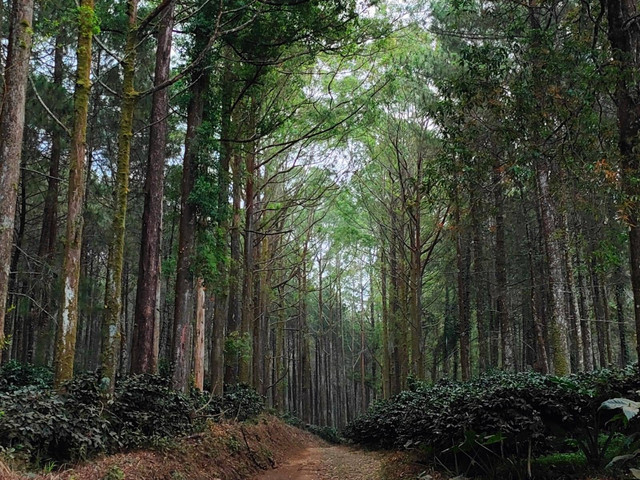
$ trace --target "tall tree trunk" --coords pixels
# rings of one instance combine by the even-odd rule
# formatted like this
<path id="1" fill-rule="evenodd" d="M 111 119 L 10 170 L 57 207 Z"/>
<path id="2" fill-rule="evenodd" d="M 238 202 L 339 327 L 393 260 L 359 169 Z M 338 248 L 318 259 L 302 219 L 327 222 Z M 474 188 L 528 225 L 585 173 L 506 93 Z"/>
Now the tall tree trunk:
<path id="1" fill-rule="evenodd" d="M 51 146 L 49 170 L 40 238 L 38 249 L 38 255 L 43 261 L 42 281 L 36 296 L 42 308 L 34 317 L 33 357 L 29 360 L 38 365 L 47 365 L 47 357 L 46 338 L 51 335 L 51 329 L 54 323 L 50 321 L 51 299 L 51 267 L 56 248 L 56 242 L 58 234 L 58 203 L 60 176 L 60 163 L 62 151 L 62 137 L 63 133 L 58 126 L 51 129 Z M 54 91 L 58 93 L 63 91 L 64 48 L 63 35 L 59 34 L 56 38 L 54 50 L 54 66 L 53 79 Z"/>
<path id="2" fill-rule="evenodd" d="M 486 264 L 483 245 L 484 239 L 482 234 L 481 223 L 479 216 L 479 211 L 475 202 L 472 206 L 472 211 L 471 215 L 473 223 L 473 277 L 475 289 L 475 303 L 476 319 L 478 334 L 478 369 L 480 373 L 486 372 L 489 366 L 490 361 L 489 356 L 489 325 L 487 297 Z"/>
<path id="3" fill-rule="evenodd" d="M 549 327 L 549 333 L 552 352 L 553 373 L 559 376 L 571 373 L 571 368 L 569 346 L 570 328 L 566 313 L 565 302 L 565 296 L 564 273 L 562 267 L 562 254 L 558 237 L 559 232 L 557 228 L 555 207 L 550 188 L 550 176 L 551 168 L 549 162 L 546 158 L 538 158 L 536 165 L 536 173 L 542 222 L 542 234 L 545 242 L 549 272 L 549 282 L 551 294 L 551 319 Z"/>
<path id="4" fill-rule="evenodd" d="M 45 259 L 46 263 L 51 263 L 51 258 L 55 250 L 55 244 L 57 237 L 58 204 L 60 165 L 63 133 L 60 128 L 56 126 L 51 130 L 51 146 L 49 170 L 47 181 L 47 192 L 45 196 L 45 202 L 43 214 L 41 232 L 38 250 L 39 257 Z M 63 86 L 63 73 L 64 65 L 63 61 L 64 51 L 63 37 L 61 33 L 56 38 L 54 53 L 54 66 L 53 79 L 54 91 L 58 94 L 62 92 Z"/>
<path id="5" fill-rule="evenodd" d="M 242 188 L 241 181 L 242 175 L 241 156 L 235 152 L 232 156 L 233 163 L 232 182 L 232 214 L 230 234 L 230 252 L 228 312 L 227 325 L 227 335 L 232 341 L 237 343 L 243 340 L 240 336 L 241 313 L 240 292 L 240 270 L 241 256 L 240 227 L 241 193 Z M 233 356 L 230 355 L 226 362 L 225 383 L 232 384 L 237 383 L 238 379 L 239 361 L 238 349 L 234 349 Z"/>
<path id="6" fill-rule="evenodd" d="M 618 329 L 620 349 L 619 366 L 622 367 L 626 366 L 630 361 L 630 357 L 628 348 L 624 309 L 624 293 L 622 268 L 619 265 L 616 269 L 615 279 L 616 278 L 615 290 L 616 314 Z"/>
<path id="7" fill-rule="evenodd" d="M 202 392 L 204 389 L 204 376 L 205 370 L 204 366 L 205 348 L 205 290 L 203 278 L 198 278 L 196 292 L 196 315 L 195 328 L 194 351 L 194 387 Z"/>
<path id="8" fill-rule="evenodd" d="M 570 312 L 571 338 L 572 353 L 571 357 L 576 365 L 571 367 L 577 371 L 584 371 L 584 353 L 582 329 L 582 325 L 580 319 L 580 312 L 578 296 L 575 279 L 573 262 L 571 253 L 567 247 L 564 253 L 564 258 L 566 270 L 566 281 Z"/>
<path id="9" fill-rule="evenodd" d="M 505 370 L 515 370 L 515 350 L 513 330 L 507 309 L 506 299 L 507 291 L 506 253 L 505 244 L 504 197 L 501 174 L 501 166 L 497 164 L 493 168 L 493 177 L 495 216 L 495 265 L 496 287 L 496 309 L 497 323 L 500 325 L 502 361 L 502 368 Z"/>
<path id="10" fill-rule="evenodd" d="M 74 99 L 74 124 L 70 150 L 67 218 L 66 223 L 66 237 L 62 273 L 63 292 L 60 303 L 55 352 L 55 383 L 58 387 L 73 376 L 73 369 L 78 319 L 78 294 L 82 241 L 85 182 L 85 161 L 87 122 L 91 82 L 90 84 L 92 38 L 95 25 L 93 0 L 82 0 L 79 15 L 78 47 L 76 55 L 77 65 Z"/>
<path id="11" fill-rule="evenodd" d="M 531 232 L 530 223 L 526 220 L 525 227 L 527 245 L 529 274 L 530 290 L 530 298 L 532 318 L 535 336 L 536 356 L 536 361 L 535 370 L 545 374 L 549 374 L 549 362 L 546 345 L 543 321 L 538 308 L 539 302 L 539 293 L 534 254 L 534 242 Z M 527 218 L 524 209 L 524 199 L 521 190 L 521 200 L 523 208 L 523 217 Z"/>
<path id="12" fill-rule="evenodd" d="M 471 376 L 470 349 L 470 306 L 469 275 L 468 255 L 470 247 L 466 241 L 461 222 L 459 205 L 456 209 L 456 253 L 457 275 L 458 318 L 458 336 L 460 348 L 461 376 L 463 381 L 469 380 Z"/>
<path id="13" fill-rule="evenodd" d="M 217 267 L 218 282 L 215 287 L 215 300 L 213 321 L 212 344 L 209 366 L 211 385 L 211 392 L 215 395 L 222 394 L 224 384 L 225 358 L 224 346 L 225 342 L 225 327 L 228 319 L 229 301 L 229 270 L 227 260 L 230 253 L 228 244 L 229 226 L 229 208 L 230 166 L 233 153 L 231 138 L 233 82 L 229 63 L 227 64 L 222 79 L 221 142 L 220 162 L 218 169 L 218 192 L 217 219 L 219 227 L 218 244 L 220 260 Z"/>
<path id="14" fill-rule="evenodd" d="M 383 398 L 388 399 L 391 394 L 391 369 L 390 346 L 389 323 L 390 325 L 387 290 L 388 283 L 386 246 L 383 241 L 380 250 L 380 255 L 379 259 L 381 280 L 382 325 L 382 390 Z"/>
<path id="15" fill-rule="evenodd" d="M 181 212 L 179 224 L 179 238 L 177 270 L 172 349 L 172 359 L 174 366 L 172 381 L 173 388 L 180 391 L 187 391 L 190 371 L 192 338 L 193 300 L 194 279 L 191 269 L 191 262 L 195 248 L 195 209 L 189 200 L 196 179 L 197 169 L 196 161 L 197 155 L 197 135 L 203 119 L 204 94 L 208 85 L 208 73 L 198 69 L 194 73 L 194 82 L 191 88 L 191 97 L 188 108 L 184 155 L 183 160 L 181 190 Z"/>
<path id="16" fill-rule="evenodd" d="M 604 327 L 605 325 L 605 318 L 603 301 L 602 297 L 602 293 L 598 276 L 596 269 L 595 259 L 592 259 L 590 267 L 591 285 L 591 289 L 593 301 L 593 306 L 595 315 L 597 344 L 598 350 L 598 368 L 604 368 L 607 366 L 606 355 L 606 348 Z"/>
<path id="17" fill-rule="evenodd" d="M 582 273 L 581 264 L 580 249 L 577 250 L 576 261 L 578 274 L 579 300 L 579 305 L 584 361 L 584 367 L 585 371 L 589 372 L 594 370 L 594 357 L 591 325 L 589 312 L 587 306 L 587 296 L 586 292 L 590 289 L 587 288 L 586 281 Z"/>
<path id="18" fill-rule="evenodd" d="M 400 308 L 400 294 L 399 289 L 400 278 L 399 259 L 397 231 L 397 215 L 391 210 L 391 226 L 389 264 L 390 283 L 389 302 L 390 306 L 389 311 L 390 320 L 391 354 L 391 371 L 390 376 L 392 380 L 390 387 L 390 391 L 391 397 L 403 390 L 404 383 L 407 379 L 403 375 L 404 368 L 402 360 L 404 346 L 402 340 L 403 336 L 401 315 Z"/>
<path id="19" fill-rule="evenodd" d="M 155 373 L 157 369 L 157 345 L 159 329 L 158 291 L 160 287 L 163 210 L 164 175 L 168 127 L 169 93 L 167 87 L 153 92 L 150 121 L 149 140 L 149 147 L 144 188 L 144 202 L 135 311 L 135 321 L 133 335 L 132 364 L 131 373 Z M 174 2 L 171 2 L 164 12 L 158 28 L 154 83 L 156 87 L 169 80 L 174 12 Z"/>
<path id="20" fill-rule="evenodd" d="M 7 58 L 5 68 L 3 101 L 0 116 L 0 361 L 5 346 L 4 327 L 13 241 L 16 204 L 21 160 L 25 113 L 26 89 L 33 30 L 32 22 L 33 16 L 33 0 L 14 0 L 11 16 Z"/>
<path id="21" fill-rule="evenodd" d="M 638 5 L 634 0 L 605 0 L 608 23 L 608 36 L 618 71 L 616 89 L 619 136 L 618 144 L 621 156 L 621 164 L 623 187 L 628 198 L 626 215 L 629 227 L 630 269 L 636 330 L 638 356 L 640 359 L 640 226 L 638 212 L 638 196 L 640 189 L 638 182 L 638 173 L 640 169 L 640 97 L 636 72 L 640 66 L 640 26 L 637 21 Z"/>
<path id="22" fill-rule="evenodd" d="M 300 329 L 300 352 L 301 388 L 302 417 L 305 422 L 311 423 L 312 401 L 310 343 L 310 335 L 307 314 L 307 295 L 308 291 L 307 278 L 307 264 L 308 246 L 310 239 L 311 229 L 309 226 L 307 237 L 304 243 L 303 248 L 300 268 L 299 291 L 299 307 Z"/>
<path id="23" fill-rule="evenodd" d="M 122 275 L 124 260 L 124 250 L 131 149 L 131 142 L 133 135 L 133 118 L 138 96 L 134 86 L 136 61 L 136 50 L 138 39 L 136 24 L 137 20 L 138 0 L 127 0 L 128 16 L 128 30 L 122 65 L 123 69 L 122 100 L 118 138 L 117 166 L 115 192 L 115 205 L 112 224 L 112 237 L 110 245 L 108 262 L 110 275 L 107 276 L 105 292 L 105 314 L 103 326 L 103 337 L 101 361 L 101 387 L 106 394 L 113 395 L 117 366 L 117 354 L 121 338 L 119 323 L 122 307 Z"/>
<path id="24" fill-rule="evenodd" d="M 254 318 L 255 285 L 254 278 L 256 248 L 254 227 L 255 205 L 255 142 L 249 142 L 245 156 L 245 167 L 246 171 L 244 204 L 245 208 L 244 243 L 244 267 L 243 271 L 244 283 L 242 293 L 242 310 L 241 331 L 242 337 L 251 338 L 252 326 L 258 320 Z M 239 364 L 239 381 L 250 384 L 252 371 L 250 367 L 253 357 L 253 349 L 258 347 L 252 343 L 251 350 L 246 354 L 241 356 Z M 253 98 L 249 98 L 248 105 L 248 133 L 250 137 L 255 136 L 256 106 Z"/>

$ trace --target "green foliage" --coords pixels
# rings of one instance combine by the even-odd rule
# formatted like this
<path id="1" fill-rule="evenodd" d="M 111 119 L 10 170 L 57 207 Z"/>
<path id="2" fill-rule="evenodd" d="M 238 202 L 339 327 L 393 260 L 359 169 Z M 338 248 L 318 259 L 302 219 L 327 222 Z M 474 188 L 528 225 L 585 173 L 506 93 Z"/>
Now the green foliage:
<path id="1" fill-rule="evenodd" d="M 3 365 L 0 369 L 0 391 L 9 391 L 18 389 L 27 386 L 32 386 L 38 388 L 48 388 L 52 386 L 53 382 L 53 373 L 48 367 L 40 367 L 29 364 L 22 364 L 14 360 L 12 360 Z"/>
<path id="2" fill-rule="evenodd" d="M 281 418 L 288 424 L 300 429 L 304 429 L 328 442 L 335 444 L 340 444 L 345 442 L 345 438 L 342 437 L 340 433 L 336 428 L 328 426 L 322 426 L 309 424 L 305 424 L 300 418 L 290 412 L 285 412 Z"/>
<path id="3" fill-rule="evenodd" d="M 257 393 L 253 388 L 245 384 L 238 384 L 236 385 L 226 385 L 223 396 L 212 399 L 210 396 L 196 393 L 195 395 L 200 395 L 199 402 L 204 405 L 203 411 L 208 416 L 217 418 L 221 417 L 243 421 L 257 417 L 264 410 L 265 404 L 265 398 Z"/>
<path id="4" fill-rule="evenodd" d="M 213 397 L 197 392 L 187 396 L 171 390 L 169 377 L 154 375 L 141 375 L 124 378 L 118 383 L 113 400 L 106 403 L 100 389 L 100 374 L 97 372 L 78 376 L 64 386 L 64 393 L 55 392 L 37 376 L 32 376 L 34 385 L 16 385 L 27 382 L 22 376 L 11 374 L 5 378 L 17 379 L 11 387 L 0 390 L 0 403 L 3 409 L 0 418 L 0 445 L 4 449 L 21 449 L 33 462 L 41 464 L 45 461 L 65 462 L 87 458 L 102 453 L 162 444 L 162 439 L 177 437 L 203 429 L 207 423 L 202 420 L 225 418 L 243 420 L 254 418 L 264 410 L 264 398 L 246 385 L 229 386 L 222 397 Z M 12 371 L 23 371 L 27 368 L 13 365 Z"/>
<path id="5" fill-rule="evenodd" d="M 239 357 L 248 359 L 251 352 L 251 336 L 247 333 L 244 334 L 237 332 L 232 332 L 225 338 L 225 356 L 229 358 L 234 358 Z"/>
<path id="6" fill-rule="evenodd" d="M 347 426 L 344 433 L 346 437 L 359 443 L 377 447 L 416 447 L 427 450 L 442 463 L 461 470 L 489 472 L 508 465 L 522 464 L 529 454 L 544 455 L 552 451 L 565 451 L 567 439 L 576 438 L 573 444 L 579 447 L 590 465 L 600 466 L 611 453 L 610 446 L 616 432 L 611 427 L 611 415 L 606 416 L 598 409 L 603 399 L 613 396 L 618 392 L 632 392 L 640 388 L 640 377 L 636 367 L 623 370 L 609 370 L 560 378 L 545 376 L 535 373 L 494 373 L 466 383 L 444 381 L 432 386 L 417 382 L 411 385 L 411 390 L 403 392 L 389 400 L 379 402 Z M 626 402 L 626 408 L 633 408 L 631 402 Z"/>
<path id="7" fill-rule="evenodd" d="M 308 425 L 307 428 L 308 431 L 317 436 L 330 443 L 337 444 L 344 443 L 344 438 L 341 437 L 339 432 L 335 427 L 326 426 Z"/>
<path id="8" fill-rule="evenodd" d="M 117 466 L 111 466 L 109 469 L 102 478 L 102 480 L 123 480 L 125 479 L 125 475 L 121 468 Z"/>

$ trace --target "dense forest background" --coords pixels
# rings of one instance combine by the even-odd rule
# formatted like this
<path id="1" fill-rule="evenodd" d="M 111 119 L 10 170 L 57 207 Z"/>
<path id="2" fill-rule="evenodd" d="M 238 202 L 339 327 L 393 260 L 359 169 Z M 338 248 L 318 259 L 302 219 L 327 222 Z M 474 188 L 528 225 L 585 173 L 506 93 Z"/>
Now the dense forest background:
<path id="1" fill-rule="evenodd" d="M 220 394 L 225 384 L 248 383 L 265 395 L 270 406 L 295 413 L 306 422 L 341 427 L 377 399 L 399 393 L 413 380 L 468 379 L 494 369 L 564 374 L 635 362 L 640 320 L 640 229 L 638 225 L 640 98 L 640 25 L 636 2 L 625 0 L 370 1 L 334 0 L 199 0 L 127 1 L 1 0 L 0 9 L 2 59 L 0 131 L 0 359 L 53 366 L 58 387 L 76 372 L 99 369 L 107 394 L 119 378 L 132 373 L 168 371 L 175 389 L 199 388 Z"/>

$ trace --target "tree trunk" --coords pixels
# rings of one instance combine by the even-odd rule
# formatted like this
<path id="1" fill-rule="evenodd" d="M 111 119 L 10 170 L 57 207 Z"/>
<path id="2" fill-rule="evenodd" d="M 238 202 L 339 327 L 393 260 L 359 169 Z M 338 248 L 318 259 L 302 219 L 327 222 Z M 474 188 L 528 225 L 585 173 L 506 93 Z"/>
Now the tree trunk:
<path id="1" fill-rule="evenodd" d="M 91 57 L 92 38 L 95 25 L 93 0 L 82 0 L 79 12 L 79 26 L 77 55 L 77 67 L 74 97 L 74 124 L 70 150 L 69 170 L 68 202 L 66 226 L 66 238 L 62 272 L 63 293 L 61 297 L 55 351 L 55 383 L 57 387 L 73 376 L 73 370 L 78 317 L 78 296 L 83 223 L 83 207 L 85 187 L 85 158 L 87 123 L 90 89 Z"/>
<path id="2" fill-rule="evenodd" d="M 10 271 L 17 195 L 20 171 L 25 114 L 26 88 L 33 31 L 32 21 L 33 17 L 33 0 L 14 0 L 10 23 L 10 29 L 4 80 L 4 91 L 2 107 L 0 115 L 0 361 L 2 357 L 2 352 L 5 347 L 4 326 Z"/>
<path id="3" fill-rule="evenodd" d="M 553 371 L 555 375 L 561 376 L 571 373 L 569 346 L 570 328 L 565 309 L 564 278 L 562 267 L 562 254 L 558 238 L 558 230 L 556 224 L 556 213 L 550 189 L 550 166 L 548 160 L 544 158 L 538 158 L 536 165 L 536 175 L 539 195 L 540 209 L 542 220 L 542 234 L 545 242 L 549 272 L 549 282 L 551 294 L 551 319 L 549 327 L 552 355 Z"/>
<path id="4" fill-rule="evenodd" d="M 500 326 L 502 361 L 502 368 L 507 371 L 515 369 L 515 350 L 513 330 L 510 320 L 506 302 L 507 284 L 505 237 L 504 204 L 504 197 L 501 174 L 500 165 L 494 165 L 493 170 L 494 203 L 495 207 L 495 265 L 496 287 L 496 310 L 497 322 Z"/>
<path id="5" fill-rule="evenodd" d="M 168 129 L 169 93 L 167 87 L 154 92 L 152 101 L 149 136 L 149 147 L 144 188 L 144 203 L 135 311 L 135 322 L 133 334 L 132 364 L 131 373 L 155 373 L 157 369 L 157 342 L 159 338 L 158 291 L 160 284 L 163 211 L 164 173 Z M 164 12 L 158 28 L 154 83 L 156 87 L 167 81 L 169 77 L 174 16 L 174 2 L 171 2 Z"/>
<path id="6" fill-rule="evenodd" d="M 580 268 L 581 264 L 580 250 L 578 248 L 576 259 L 578 275 L 579 299 L 579 307 L 584 360 L 584 367 L 585 371 L 590 372 L 594 370 L 594 356 L 592 338 L 591 323 L 589 317 L 589 312 L 587 306 L 587 298 L 586 293 L 588 290 L 585 279 Z"/>
<path id="7" fill-rule="evenodd" d="M 458 336 L 460 348 L 461 376 L 463 381 L 469 380 L 471 376 L 470 350 L 470 313 L 469 302 L 470 298 L 469 281 L 469 266 L 468 262 L 470 245 L 466 241 L 461 222 L 459 206 L 456 209 L 456 253 L 457 275 L 458 318 Z"/>
<path id="8" fill-rule="evenodd" d="M 238 346 L 243 340 L 240 336 L 241 311 L 240 294 L 240 274 L 241 252 L 240 229 L 241 192 L 242 188 L 241 181 L 242 175 L 241 156 L 235 152 L 232 156 L 233 163 L 232 182 L 233 189 L 232 196 L 232 214 L 230 234 L 230 255 L 229 278 L 229 293 L 227 327 L 227 337 Z M 238 382 L 239 359 L 238 348 L 235 349 L 226 361 L 225 382 L 229 384 L 233 384 Z"/>
<path id="9" fill-rule="evenodd" d="M 391 380 L 390 365 L 391 361 L 390 356 L 389 313 L 387 291 L 388 280 L 387 267 L 387 256 L 385 250 L 386 246 L 383 242 L 380 249 L 380 255 L 379 259 L 381 280 L 382 325 L 382 388 L 383 398 L 388 399 L 391 394 Z"/>
<path id="10" fill-rule="evenodd" d="M 195 330 L 194 353 L 194 385 L 197 390 L 204 391 L 204 376 L 205 338 L 205 293 L 204 282 L 202 278 L 198 278 L 196 292 L 196 313 Z"/>
<path id="11" fill-rule="evenodd" d="M 233 154 L 231 138 L 233 82 L 229 63 L 228 61 L 222 78 L 221 135 L 221 142 L 220 163 L 218 169 L 218 194 L 217 217 L 219 233 L 217 238 L 220 258 L 217 267 L 218 282 L 215 288 L 215 300 L 213 321 L 212 344 L 209 366 L 212 394 L 221 395 L 223 391 L 225 370 L 225 328 L 228 317 L 230 292 L 229 287 L 229 268 L 226 260 L 230 254 L 228 242 L 229 228 L 229 190 L 230 184 L 229 171 Z"/>
<path id="12" fill-rule="evenodd" d="M 476 319 L 478 334 L 478 369 L 480 373 L 486 372 L 489 366 L 490 361 L 489 356 L 489 325 L 487 297 L 488 282 L 486 280 L 486 264 L 483 245 L 484 239 L 482 233 L 481 222 L 479 218 L 479 211 L 475 205 L 472 206 L 473 236 L 473 277 L 475 288 L 475 303 Z"/>
<path id="13" fill-rule="evenodd" d="M 638 7 L 634 0 L 606 0 L 606 5 L 608 24 L 608 37 L 612 48 L 615 64 L 618 69 L 616 90 L 619 133 L 619 148 L 621 156 L 622 183 L 627 199 L 625 203 L 629 228 L 630 270 L 633 295 L 638 357 L 640 358 L 640 226 L 638 215 L 638 195 L 640 191 L 638 183 L 638 173 L 640 169 L 640 98 L 636 73 L 640 65 L 640 26 L 637 21 Z"/>
<path id="14" fill-rule="evenodd" d="M 128 30 L 122 65 L 123 69 L 122 100 L 118 138 L 117 169 L 115 191 L 115 205 L 112 224 L 112 237 L 110 245 L 108 262 L 110 275 L 107 276 L 105 292 L 105 304 L 106 308 L 102 333 L 103 337 L 101 361 L 101 387 L 106 394 L 113 395 L 117 366 L 117 354 L 121 338 L 119 323 L 122 307 L 122 275 L 124 259 L 124 250 L 130 166 L 131 142 L 133 135 L 133 118 L 138 96 L 134 87 L 136 59 L 136 50 L 138 39 L 136 24 L 137 20 L 138 0 L 127 0 L 128 18 Z"/>
<path id="15" fill-rule="evenodd" d="M 616 269 L 615 299 L 616 303 L 616 315 L 618 327 L 620 350 L 619 365 L 621 368 L 626 366 L 630 361 L 629 349 L 628 348 L 624 309 L 624 293 L 622 268 L 619 265 Z"/>
<path id="16" fill-rule="evenodd" d="M 246 171 L 244 204 L 245 208 L 244 243 L 244 269 L 243 273 L 244 281 L 242 293 L 242 307 L 241 332 L 243 338 L 251 338 L 252 326 L 258 320 L 254 318 L 255 285 L 254 281 L 255 259 L 254 220 L 255 184 L 255 142 L 249 142 L 245 156 L 245 167 Z M 251 349 L 245 355 L 241 355 L 239 363 L 239 381 L 245 383 L 250 383 L 252 371 L 250 367 L 253 357 L 253 349 L 258 347 L 252 343 Z M 251 138 L 255 135 L 255 116 L 256 116 L 254 99 L 249 97 L 248 112 L 248 133 Z"/>
<path id="17" fill-rule="evenodd" d="M 534 243 L 529 222 L 525 222 L 525 228 L 527 244 L 529 273 L 531 313 L 535 336 L 536 354 L 536 361 L 535 370 L 545 374 L 549 374 L 549 362 L 546 345 L 543 322 L 538 308 L 539 302 L 538 284 L 534 254 Z M 521 201 L 524 200 L 521 191 Z M 525 215 L 523 202 L 523 216 Z"/>
<path id="18" fill-rule="evenodd" d="M 184 155 L 183 160 L 181 191 L 181 212 L 179 224 L 179 238 L 174 316 L 172 351 L 172 359 L 174 366 L 172 381 L 173 388 L 180 391 L 187 392 L 191 359 L 194 278 L 191 269 L 191 262 L 195 247 L 195 209 L 189 199 L 194 186 L 197 172 L 196 160 L 197 156 L 197 135 L 203 119 L 204 94 L 208 85 L 208 73 L 197 69 L 194 73 L 194 82 L 191 88 L 191 97 L 188 108 Z"/>
<path id="19" fill-rule="evenodd" d="M 56 242 L 58 234 L 58 203 L 60 176 L 60 163 L 62 151 L 62 130 L 57 126 L 51 130 L 51 144 L 50 161 L 40 239 L 38 249 L 38 255 L 43 261 L 42 281 L 38 288 L 36 297 L 43 309 L 34 315 L 34 321 L 33 356 L 29 361 L 39 365 L 47 365 L 47 360 L 46 338 L 51 335 L 51 328 L 54 322 L 51 322 L 49 310 L 52 304 L 51 299 L 51 268 L 56 248 Z M 53 79 L 54 89 L 56 93 L 63 91 L 63 73 L 64 65 L 63 58 L 64 54 L 63 35 L 59 34 L 56 38 L 54 53 L 54 66 Z"/>
<path id="20" fill-rule="evenodd" d="M 605 326 L 605 318 L 603 301 L 602 297 L 602 293 L 594 259 L 592 259 L 590 267 L 591 285 L 591 289 L 593 301 L 593 307 L 595 315 L 597 344 L 598 350 L 598 368 L 605 368 L 607 364 L 606 357 L 606 350 L 604 326 Z"/>

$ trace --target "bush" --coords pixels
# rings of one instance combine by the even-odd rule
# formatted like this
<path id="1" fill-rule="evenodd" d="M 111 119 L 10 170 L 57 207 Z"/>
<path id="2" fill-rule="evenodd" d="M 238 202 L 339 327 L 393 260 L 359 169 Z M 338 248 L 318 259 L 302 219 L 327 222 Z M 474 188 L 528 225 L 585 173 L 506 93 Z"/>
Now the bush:
<path id="1" fill-rule="evenodd" d="M 6 392 L 28 386 L 39 388 L 50 388 L 53 383 L 53 372 L 48 367 L 38 367 L 31 364 L 22 364 L 12 359 L 0 368 L 0 391 Z"/>
<path id="2" fill-rule="evenodd" d="M 43 390 L 36 387 L 25 387 L 9 393 L 0 393 L 0 403 L 4 413 L 0 418 L 0 446 L 25 450 L 33 461 L 52 459 L 59 461 L 65 461 L 86 457 L 109 449 L 114 434 L 110 427 L 110 422 L 102 416 L 98 405 L 79 403 L 71 396 L 61 396 L 50 390 Z"/>
<path id="3" fill-rule="evenodd" d="M 109 416 L 112 420 L 120 442 L 124 448 L 138 447 L 150 444 L 153 439 L 164 437 L 174 437 L 190 433 L 194 430 L 193 419 L 196 406 L 192 399 L 185 395 L 171 390 L 168 377 L 146 374 L 127 377 L 117 382 L 113 403 L 109 407 Z"/>
<path id="4" fill-rule="evenodd" d="M 445 465 L 457 465 L 460 469 L 475 468 L 485 472 L 496 471 L 498 466 L 523 464 L 529 454 L 540 455 L 566 448 L 566 439 L 592 436 L 597 439 L 608 418 L 597 411 L 603 399 L 624 395 L 640 388 L 640 376 L 635 366 L 622 370 L 608 370 L 559 378 L 532 373 L 493 373 L 469 382 L 443 381 L 433 385 L 413 381 L 408 391 L 402 392 L 389 400 L 378 402 L 345 428 L 344 435 L 352 441 L 375 447 L 388 448 L 419 447 L 429 452 Z M 602 455 L 599 449 L 595 450 L 587 455 Z"/>
<path id="5" fill-rule="evenodd" d="M 222 397 L 212 397 L 198 392 L 187 396 L 170 389 L 169 378 L 157 375 L 141 375 L 124 378 L 117 383 L 114 398 L 107 401 L 100 390 L 100 376 L 97 372 L 80 375 L 64 385 L 64 394 L 45 387 L 40 376 L 33 374 L 34 370 L 13 365 L 2 378 L 12 387 L 0 392 L 0 446 L 23 451 L 35 462 L 51 461 L 64 462 L 87 458 L 97 454 L 153 445 L 161 438 L 171 438 L 191 433 L 204 427 L 205 422 L 197 421 L 205 417 L 248 419 L 260 414 L 264 408 L 264 398 L 245 385 L 229 388 Z M 33 378 L 35 385 L 22 386 Z"/>
<path id="6" fill-rule="evenodd" d="M 330 443 L 335 444 L 339 444 L 344 443 L 344 439 L 340 435 L 337 429 L 333 427 L 326 426 L 308 425 L 306 428 L 309 432 L 317 436 Z"/>

